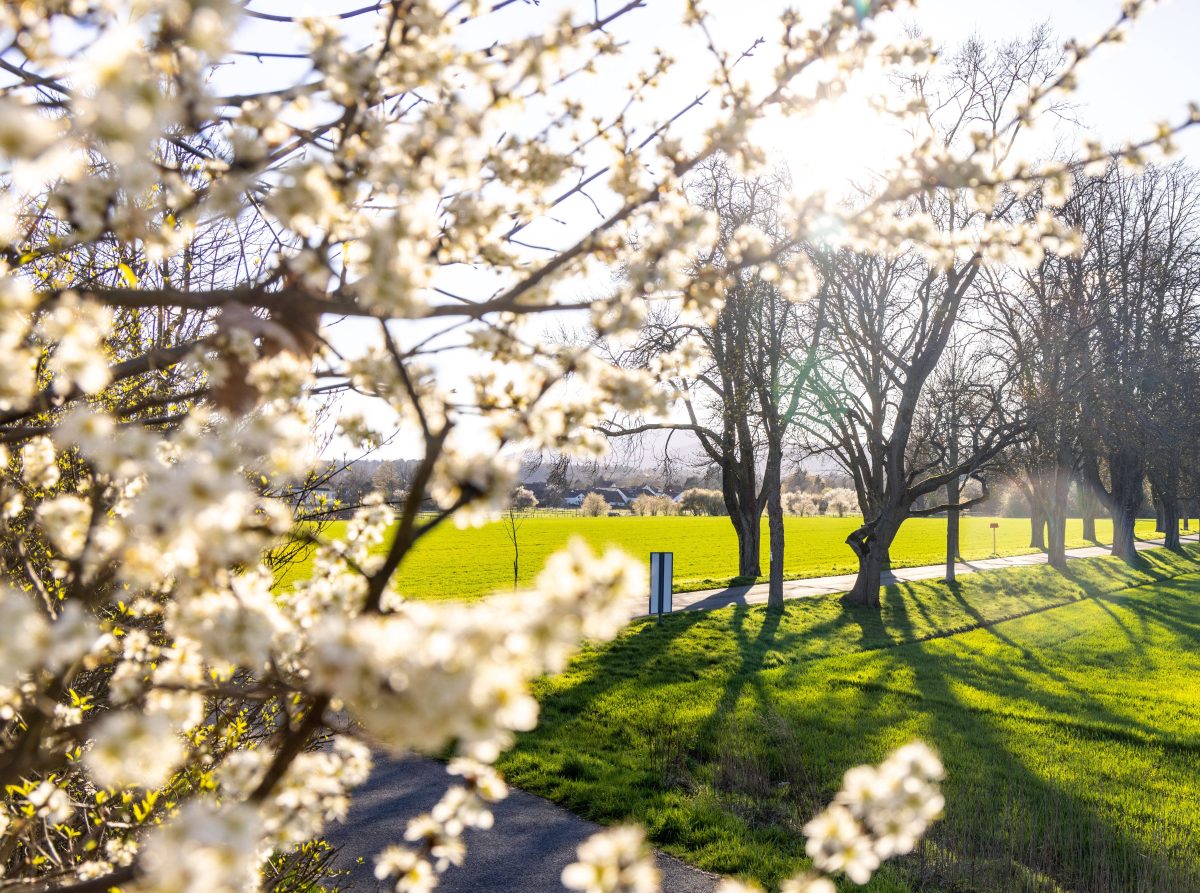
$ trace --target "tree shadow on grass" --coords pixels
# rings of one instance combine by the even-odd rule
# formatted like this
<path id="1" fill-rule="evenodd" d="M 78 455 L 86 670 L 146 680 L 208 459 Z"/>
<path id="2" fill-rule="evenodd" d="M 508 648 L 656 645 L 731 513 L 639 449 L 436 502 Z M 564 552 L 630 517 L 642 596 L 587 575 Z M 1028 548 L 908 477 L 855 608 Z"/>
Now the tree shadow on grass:
<path id="1" fill-rule="evenodd" d="M 796 647 L 798 630 L 780 634 L 781 613 L 743 606 L 712 612 L 683 612 L 655 620 L 640 621 L 610 644 L 585 648 L 561 675 L 540 680 L 534 686 L 542 709 L 539 727 L 518 737 L 517 753 L 504 761 L 510 769 L 537 768 L 536 775 L 554 774 L 554 762 L 565 760 L 576 747 L 611 758 L 614 753 L 634 766 L 647 736 L 671 733 L 664 726 L 681 720 L 683 708 L 694 708 L 693 695 L 718 688 L 717 712 L 734 703 L 747 679 L 770 663 L 778 663 L 780 651 Z M 539 752 L 526 768 L 520 759 L 521 752 Z"/>
<path id="2" fill-rule="evenodd" d="M 1008 569 L 975 576 L 952 586 L 931 581 L 893 583 L 884 589 L 882 611 L 839 607 L 828 597 L 789 601 L 783 613 L 769 611 L 760 606 L 735 606 L 712 612 L 681 612 L 656 621 L 640 621 L 610 645 L 586 649 L 563 676 L 538 685 L 547 718 L 588 712 L 614 688 L 636 679 L 649 697 L 657 688 L 716 675 L 722 693 L 713 704 L 716 714 L 732 703 L 750 675 L 780 665 L 818 660 L 851 652 L 876 650 L 914 641 L 950 635 L 1033 610 L 1052 607 L 1195 570 L 1200 548 L 1192 545 L 1186 558 L 1159 550 L 1142 554 L 1134 567 L 1113 558 L 1071 563 L 1063 573 L 1040 569 Z M 1054 579 L 1064 579 L 1076 587 L 1057 598 L 1038 594 L 1042 576 L 1048 587 Z M 995 603 L 998 596 L 1010 599 L 1004 616 L 986 615 L 978 606 Z M 1015 646 L 992 626 L 994 637 Z"/>
<path id="3" fill-rule="evenodd" d="M 1020 695 L 1030 698 L 1030 692 L 1001 672 L 984 678 L 970 675 L 976 660 L 957 658 L 935 645 L 916 644 L 897 647 L 888 655 L 905 669 L 916 691 L 915 705 L 924 704 L 929 736 L 947 761 L 947 818 L 933 835 L 939 852 L 959 864 L 938 869 L 968 883 L 968 889 L 988 889 L 987 877 L 996 889 L 1024 889 L 1015 883 L 1030 870 L 1055 880 L 1065 888 L 1110 891 L 1142 889 L 1137 859 L 1147 843 L 1133 837 L 1095 804 L 1032 769 L 1028 762 L 1028 740 L 1018 744 L 1013 736 L 1037 734 L 1022 726 L 1020 719 L 982 710 L 963 700 L 963 681 L 984 685 L 1004 703 Z M 1123 747 L 1155 746 L 1150 742 L 1120 735 L 1120 727 L 1131 725 L 1128 717 L 1114 716 L 1086 693 L 1077 689 L 1062 696 L 1059 708 L 1074 697 L 1078 708 L 1113 729 L 1061 726 L 1047 720 L 1039 760 L 1090 759 L 1085 754 L 1110 745 L 1118 755 Z M 1156 889 L 1188 890 L 1188 887 L 1164 885 Z M 1048 668 L 1039 660 L 1039 672 Z"/>
<path id="4" fill-rule="evenodd" d="M 1169 616 L 1170 607 L 1162 606 L 1162 616 L 1155 606 L 1140 600 L 1134 613 L 1143 620 L 1141 632 L 1135 631 L 1107 602 L 1121 599 L 1120 593 L 1151 585 L 1162 585 L 1182 569 L 1171 557 L 1152 553 L 1142 556 L 1136 566 L 1125 563 L 1107 562 L 1103 565 L 1078 565 L 1059 572 L 1082 592 L 1081 597 L 1046 606 L 1047 611 L 1085 600 L 1108 616 L 1114 628 L 1120 631 L 1129 648 L 1143 661 L 1149 660 L 1144 637 L 1149 634 L 1144 621 L 1148 615 L 1154 615 L 1161 626 L 1174 628 L 1181 648 L 1191 648 L 1200 638 L 1200 624 L 1189 624 L 1183 616 Z M 1000 643 L 1021 654 L 1023 668 L 1053 679 L 1068 690 L 1073 690 L 1071 681 L 1048 662 L 1006 632 L 1007 620 L 988 620 L 964 596 L 960 584 L 943 584 L 947 592 L 976 623 L 978 627 Z M 1118 726 L 1132 722 L 1128 716 L 1112 713 L 1093 699 L 1089 708 L 1102 714 L 1100 721 L 1106 725 Z M 1069 715 L 1075 698 L 1085 698 L 1086 693 L 1076 690 L 1052 706 Z M 1127 580 L 1135 585 L 1118 589 L 1112 574 L 1123 577 L 1131 570 L 1139 570 L 1146 577 Z M 1149 736 L 1158 730 L 1134 721 L 1133 726 Z M 1024 692 L 1018 689 L 1005 692 L 1006 698 L 1019 699 Z M 1021 676 L 1010 667 L 1004 675 L 1019 680 Z"/>
<path id="5" fill-rule="evenodd" d="M 1114 624 L 1123 634 L 1129 644 L 1140 657 L 1145 658 L 1146 650 L 1142 636 L 1135 632 L 1107 602 L 1111 595 L 1099 595 L 1094 598 L 1094 602 L 1100 610 L 1107 614 Z"/>
<path id="6" fill-rule="evenodd" d="M 1066 578 L 1045 567 L 973 575 L 954 589 L 932 582 L 894 584 L 885 590 L 883 611 L 842 609 L 833 598 L 791 601 L 783 613 L 743 605 L 708 613 L 690 612 L 639 623 L 608 647 L 589 649 L 564 675 L 538 683 L 545 725 L 520 739 L 513 780 L 602 822 L 634 819 L 647 824 L 654 841 L 713 870 L 757 872 L 767 881 L 799 866 L 803 843 L 794 823 L 771 825 L 778 810 L 800 811 L 780 781 L 779 763 L 803 767 L 821 797 L 828 797 L 848 765 L 880 757 L 904 735 L 918 735 L 941 746 L 951 765 L 954 815 L 998 812 L 1007 824 L 966 823 L 943 839 L 943 848 L 985 862 L 987 833 L 1014 838 L 1020 861 L 1073 878 L 1060 853 L 1085 853 L 1096 840 L 1121 853 L 1126 838 L 1079 789 L 1065 791 L 1027 766 L 1030 743 L 1038 733 L 1023 732 L 1023 751 L 1012 748 L 1013 723 L 1045 730 L 1050 755 L 1066 741 L 1095 741 L 1096 748 L 1144 748 L 1157 732 L 1113 711 L 1041 658 L 1007 628 L 996 629 L 987 608 L 1051 607 L 1196 569 L 1194 562 L 1156 552 L 1143 554 L 1140 570 L 1111 559 L 1075 563 Z M 982 626 L 1011 659 L 995 661 L 982 673 L 971 661 L 980 656 L 918 642 L 954 634 L 956 623 L 964 629 Z M 1038 588 L 1071 581 L 1060 600 Z M 982 703 L 965 703 L 972 687 L 988 692 Z M 1031 699 L 1038 675 L 1054 680 Z M 1036 849 L 1038 829 L 1056 843 Z M 1180 611 L 1181 635 L 1191 620 Z"/>
<path id="7" fill-rule="evenodd" d="M 1126 588 L 1136 587 L 1197 571 L 1196 561 L 1200 559 L 1200 549 L 1193 545 L 1178 553 L 1161 548 L 1137 552 L 1133 559 L 1128 561 L 1109 556 L 1089 562 L 1069 562 L 1065 569 L 1058 571 L 1062 576 L 1080 588 L 1086 596 L 1092 597 Z"/>
<path id="8" fill-rule="evenodd" d="M 967 820 L 948 820 L 946 833 L 939 833 L 942 851 L 965 848 L 964 857 L 980 862 L 979 870 L 993 870 L 996 858 L 1009 859 L 1056 879 L 1068 889 L 1190 891 L 1200 879 L 1200 862 L 1193 847 L 1180 850 L 1178 842 L 1195 838 L 1184 823 L 1160 828 L 1148 837 L 1145 829 L 1135 838 L 1112 818 L 1128 807 L 1106 809 L 1032 771 L 1010 742 L 1011 726 L 1021 720 L 964 701 L 963 684 L 985 687 L 1003 704 L 1034 696 L 1029 684 L 1037 679 L 1016 680 L 1001 667 L 980 677 L 977 654 L 954 654 L 951 643 L 905 645 L 887 655 L 906 667 L 921 701 L 939 705 L 925 712 L 932 722 L 931 735 L 948 756 L 948 811 Z M 1123 747 L 1144 748 L 1156 763 L 1167 756 L 1152 757 L 1163 748 L 1175 752 L 1175 770 L 1196 757 L 1196 743 L 1163 740 L 1162 732 L 1128 715 L 1117 714 L 1098 698 L 1100 688 L 1075 685 L 1027 647 L 991 625 L 983 628 L 1009 647 L 1031 657 L 1035 673 L 1053 678 L 1065 689 L 1056 695 L 1043 688 L 1038 692 L 1044 705 L 1061 713 L 1063 720 L 1045 717 L 1047 750 L 1075 739 L 1078 759 L 1095 759 L 1099 771 L 1108 771 L 1103 759 L 1091 756 L 1092 750 L 1112 745 L 1118 757 Z M 1105 612 L 1136 652 L 1142 653 L 1152 632 L 1146 620 L 1178 636 L 1177 647 L 1190 654 L 1200 642 L 1200 624 L 1196 620 L 1196 601 L 1200 588 L 1193 584 L 1166 584 L 1170 591 L 1125 596 L 1107 591 L 1090 603 Z M 1128 609 L 1144 619 L 1142 633 L 1135 632 L 1104 602 L 1125 601 Z M 1007 797 L 1019 810 L 1008 828 L 993 820 Z M 962 773 L 984 773 L 989 781 L 975 793 L 960 781 Z M 1162 572 L 1164 565 L 1150 555 L 1146 565 Z M 1151 803 L 1142 805 L 1162 822 L 1166 822 Z M 996 852 L 986 844 L 998 838 L 1004 845 Z M 1009 664 L 1002 651 L 991 662 Z M 1053 765 L 1052 751 L 1038 755 Z M 990 803 L 979 797 L 990 793 Z M 1030 828 L 1022 839 L 1021 827 Z"/>
<path id="9" fill-rule="evenodd" d="M 929 706 L 930 736 L 951 754 L 967 751 L 975 756 L 951 768 L 957 807 L 973 817 L 1001 811 L 1006 825 L 968 822 L 942 838 L 943 849 L 967 847 L 967 860 L 978 860 L 980 872 L 993 871 L 1001 855 L 1066 882 L 1082 884 L 1079 888 L 1113 891 L 1129 889 L 1174 857 L 1152 846 L 1143 868 L 1136 867 L 1146 839 L 1135 839 L 1094 804 L 1031 771 L 1022 755 L 1012 751 L 1005 728 L 1007 724 L 1034 722 L 1053 740 L 1064 736 L 1105 746 L 1155 749 L 1170 742 L 1155 739 L 1163 733 L 1129 715 L 1116 713 L 1093 692 L 1078 685 L 1035 652 L 982 614 L 958 587 L 940 586 L 992 639 L 1023 656 L 1024 674 L 1014 673 L 1006 658 L 975 679 L 965 672 L 980 655 L 944 653 L 946 644 L 905 643 L 888 650 L 882 661 L 897 660 L 897 672 L 877 671 L 873 677 L 841 681 L 885 699 L 904 693 L 887 680 L 894 676 L 912 680 L 916 688 L 910 696 Z M 1094 567 L 1080 566 L 1072 578 L 1084 595 L 1099 596 L 1094 603 L 1112 618 L 1136 651 L 1145 645 L 1102 601 L 1123 585 L 1147 585 L 1146 576 L 1164 578 L 1193 570 L 1170 556 L 1149 554 L 1134 569 L 1113 561 Z M 1193 603 L 1139 601 L 1140 609 L 1161 616 L 1162 624 L 1191 639 L 1192 648 L 1200 639 Z M 906 599 L 908 586 L 889 591 L 885 602 L 895 618 L 907 618 L 906 603 L 915 603 L 926 621 L 934 620 L 920 599 Z M 1154 889 L 1188 891 L 1193 875 L 1169 866 Z M 963 702 L 964 685 L 988 688 L 1000 704 L 994 710 Z M 1033 717 L 1007 713 L 1007 705 L 1033 698 L 1052 713 Z M 994 836 L 1005 836 L 1010 855 L 991 853 L 985 843 Z M 989 784 L 962 783 L 962 777 L 983 768 Z M 802 667 L 785 684 L 805 685 Z M 1056 682 L 1035 693 L 1037 675 Z M 862 733 L 854 717 L 843 717 L 856 736 Z M 848 612 L 847 622 L 863 626 L 862 616 Z M 1108 854 L 1098 862 L 1085 857 L 1092 850 Z M 1061 607 L 1081 600 L 1078 596 L 1048 607 Z M 875 759 L 879 754 L 865 753 L 857 758 Z"/>
<path id="10" fill-rule="evenodd" d="M 1026 662 L 1036 661 L 1036 657 L 1029 649 L 1013 640 L 1003 631 L 1000 624 L 983 616 L 963 595 L 961 584 L 957 582 L 944 584 L 948 593 L 977 624 L 978 628 L 986 630 L 989 634 L 1002 643 L 1020 652 Z"/>
<path id="11" fill-rule="evenodd" d="M 1174 634 L 1181 645 L 1200 642 L 1200 621 L 1196 606 L 1191 604 L 1183 604 L 1173 601 L 1142 600 L 1138 607 L 1138 614 L 1143 621 L 1152 620 Z"/>
<path id="12" fill-rule="evenodd" d="M 766 655 L 771 646 L 775 643 L 783 612 L 776 610 L 765 610 L 762 622 L 756 634 L 752 638 L 745 630 L 747 608 L 736 608 L 734 615 L 733 630 L 739 656 L 738 664 L 727 676 L 720 695 L 706 719 L 697 729 L 697 740 L 701 742 L 711 740 L 719 728 L 734 711 L 747 684 L 752 683 L 762 692 L 756 676 L 763 669 Z"/>
<path id="13" fill-rule="evenodd" d="M 910 584 L 898 584 L 885 590 L 883 597 L 884 604 L 893 610 L 898 612 L 902 605 L 912 604 L 926 625 L 932 628 L 938 626 L 938 620 L 933 614 L 930 607 L 924 599 L 908 599 L 907 595 L 912 591 Z M 960 583 L 948 584 L 943 585 L 960 587 Z"/>

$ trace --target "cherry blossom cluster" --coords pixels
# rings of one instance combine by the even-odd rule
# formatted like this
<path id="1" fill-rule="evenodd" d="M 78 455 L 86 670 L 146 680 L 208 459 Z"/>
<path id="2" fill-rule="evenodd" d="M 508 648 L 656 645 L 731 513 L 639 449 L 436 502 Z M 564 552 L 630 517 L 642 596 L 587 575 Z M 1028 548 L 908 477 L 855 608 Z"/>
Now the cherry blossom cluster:
<path id="1" fill-rule="evenodd" d="M 883 860 L 912 852 L 932 821 L 941 815 L 945 803 L 938 786 L 945 773 L 940 759 L 926 745 L 914 743 L 894 751 L 879 767 L 859 766 L 846 772 L 842 788 L 830 806 L 805 826 L 806 850 L 819 870 L 829 873 L 843 873 L 856 883 L 865 884 Z"/>

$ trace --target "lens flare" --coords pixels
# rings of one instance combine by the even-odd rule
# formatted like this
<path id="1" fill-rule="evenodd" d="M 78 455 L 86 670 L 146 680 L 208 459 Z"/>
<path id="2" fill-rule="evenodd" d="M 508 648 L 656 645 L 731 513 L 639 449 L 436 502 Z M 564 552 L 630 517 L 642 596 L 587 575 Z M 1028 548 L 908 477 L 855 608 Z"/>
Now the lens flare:
<path id="1" fill-rule="evenodd" d="M 850 0 L 850 4 L 857 14 L 860 20 L 869 16 L 873 10 L 873 0 Z"/>

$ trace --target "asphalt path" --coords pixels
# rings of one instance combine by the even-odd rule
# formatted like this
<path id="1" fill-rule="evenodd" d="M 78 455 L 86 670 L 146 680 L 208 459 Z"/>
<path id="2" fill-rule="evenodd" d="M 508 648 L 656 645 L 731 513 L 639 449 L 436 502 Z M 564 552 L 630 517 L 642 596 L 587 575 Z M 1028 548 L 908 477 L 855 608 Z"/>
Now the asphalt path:
<path id="1" fill-rule="evenodd" d="M 494 806 L 495 826 L 488 830 L 471 830 L 466 833 L 467 854 L 463 867 L 448 869 L 436 890 L 447 893 L 562 893 L 561 874 L 564 867 L 575 861 L 577 845 L 602 828 L 540 797 L 513 788 L 506 799 Z M 328 827 L 327 840 L 342 847 L 337 867 L 350 871 L 345 887 L 353 891 L 380 891 L 392 889 L 375 878 L 373 856 L 391 844 L 402 844 L 407 819 L 428 810 L 457 779 L 447 774 L 443 764 L 434 760 L 414 757 L 399 760 L 379 758 L 367 782 L 355 791 L 346 823 Z M 719 879 L 660 852 L 656 857 L 663 876 L 663 893 L 712 893 Z"/>

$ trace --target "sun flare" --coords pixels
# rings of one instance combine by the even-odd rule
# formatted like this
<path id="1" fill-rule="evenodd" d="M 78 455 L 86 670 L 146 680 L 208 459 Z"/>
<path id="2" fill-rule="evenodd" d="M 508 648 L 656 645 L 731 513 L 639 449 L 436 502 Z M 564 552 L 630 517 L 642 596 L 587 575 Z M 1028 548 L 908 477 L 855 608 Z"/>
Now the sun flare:
<path id="1" fill-rule="evenodd" d="M 809 115 L 789 117 L 778 115 L 765 119 L 758 130 L 769 164 L 786 166 L 796 194 L 805 195 L 823 192 L 837 196 L 860 186 L 864 186 L 895 165 L 911 142 L 899 119 L 875 107 L 866 93 L 853 93 L 823 104 Z"/>

